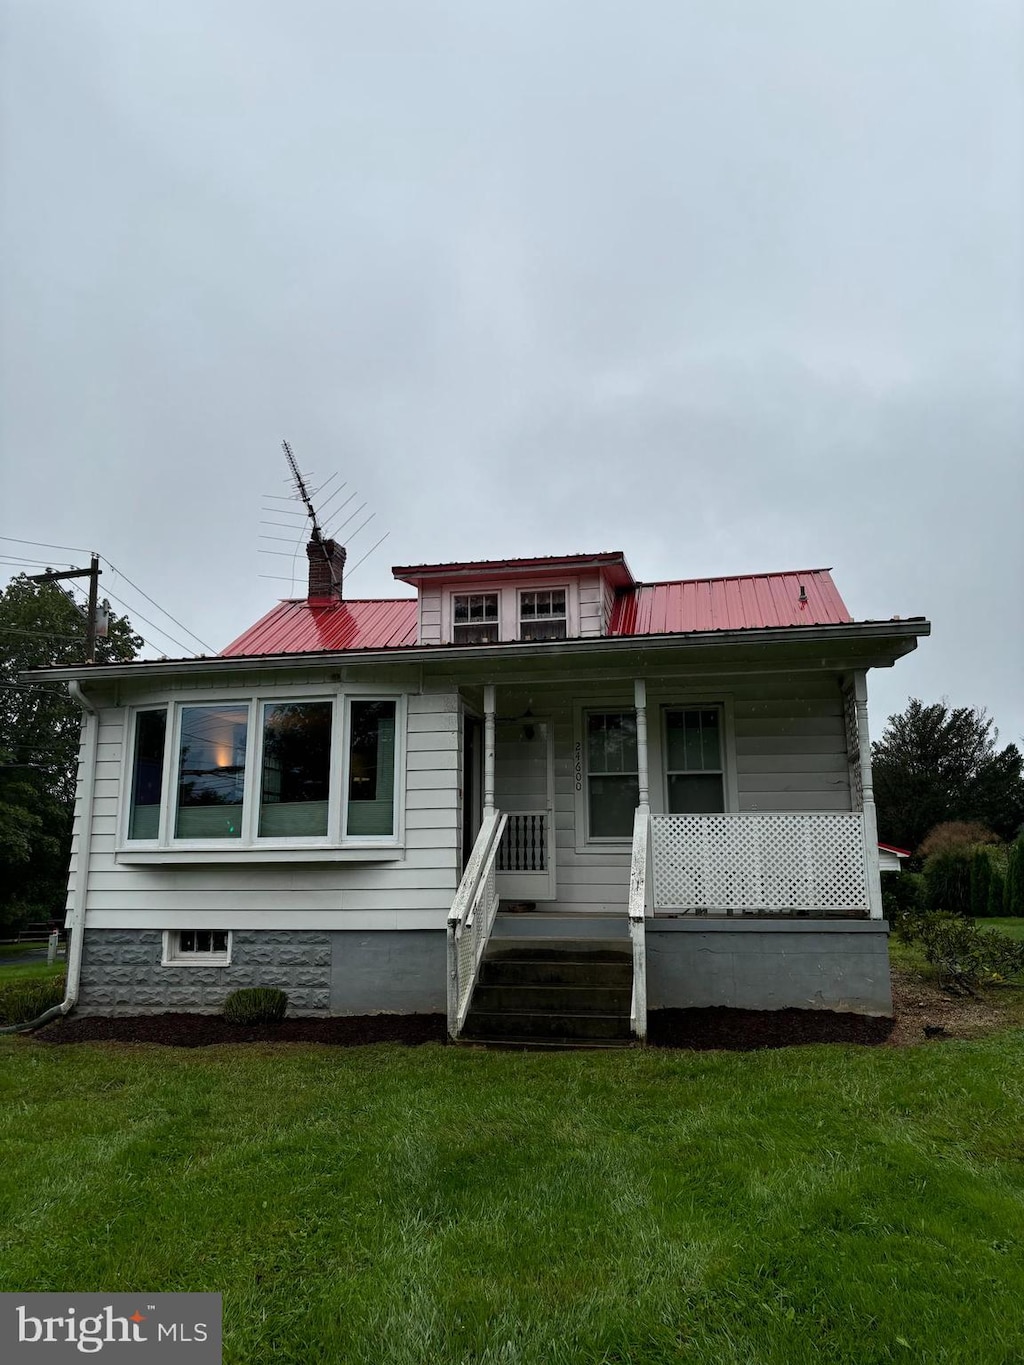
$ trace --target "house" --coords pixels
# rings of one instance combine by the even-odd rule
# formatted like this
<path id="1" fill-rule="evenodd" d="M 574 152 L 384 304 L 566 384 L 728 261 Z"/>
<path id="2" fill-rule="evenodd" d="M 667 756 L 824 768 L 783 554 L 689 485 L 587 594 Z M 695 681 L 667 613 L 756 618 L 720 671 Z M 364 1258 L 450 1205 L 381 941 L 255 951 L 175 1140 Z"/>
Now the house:
<path id="1" fill-rule="evenodd" d="M 308 546 L 308 595 L 280 603 L 216 657 L 57 668 L 32 677 L 66 681 L 84 713 L 67 923 L 71 930 L 69 997 L 83 1013 L 217 1011 L 230 990 L 257 983 L 285 988 L 294 1014 L 448 1011 L 450 1033 L 591 1036 L 579 1019 L 606 1017 L 605 1034 L 644 1036 L 648 1010 L 698 1005 L 892 1012 L 867 725 L 867 671 L 892 665 L 930 631 L 923 618 L 853 621 L 826 569 L 650 583 L 636 582 L 621 552 L 395 567 L 395 578 L 416 594 L 389 600 L 351 600 L 344 595 L 345 549 L 315 536 Z"/>

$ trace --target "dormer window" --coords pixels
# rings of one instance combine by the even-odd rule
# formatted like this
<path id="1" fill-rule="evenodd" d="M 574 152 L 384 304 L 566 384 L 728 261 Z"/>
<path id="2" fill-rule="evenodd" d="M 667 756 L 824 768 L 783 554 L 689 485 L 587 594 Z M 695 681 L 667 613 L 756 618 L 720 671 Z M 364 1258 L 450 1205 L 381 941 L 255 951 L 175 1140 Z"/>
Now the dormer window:
<path id="1" fill-rule="evenodd" d="M 499 642 L 499 594 L 495 593 L 457 594 L 452 598 L 453 621 L 453 643 L 458 644 L 490 644 Z"/>
<path id="2" fill-rule="evenodd" d="M 521 591 L 519 599 L 519 638 L 524 641 L 535 641 L 565 639 L 567 632 L 566 589 L 550 589 Z"/>

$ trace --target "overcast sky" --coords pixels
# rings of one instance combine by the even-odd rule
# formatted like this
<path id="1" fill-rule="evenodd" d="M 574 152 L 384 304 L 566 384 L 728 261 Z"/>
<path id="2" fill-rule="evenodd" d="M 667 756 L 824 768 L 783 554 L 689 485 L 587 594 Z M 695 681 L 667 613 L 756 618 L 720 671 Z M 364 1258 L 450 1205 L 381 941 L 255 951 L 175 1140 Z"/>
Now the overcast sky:
<path id="1" fill-rule="evenodd" d="M 639 579 L 829 566 L 856 619 L 927 614 L 935 631 L 911 658 L 871 678 L 874 733 L 911 696 L 989 707 L 1006 742 L 1024 737 L 1024 76 L 1024 9 L 1017 0 L 616 0 L 2 0 L 2 467 L 0 535 L 99 550 L 142 590 L 217 650 L 289 591 L 289 542 L 259 539 L 266 495 L 286 493 L 282 436 L 317 482 L 335 474 L 375 518 L 349 543 L 352 564 L 387 531 L 391 535 L 350 578 L 351 596 L 394 595 L 391 564 L 621 548 Z M 191 640 L 109 571 L 102 587 L 133 606 L 140 631 L 164 653 L 184 652 L 136 615 Z M 0 552 L 65 564 L 77 556 L 2 542 Z"/>

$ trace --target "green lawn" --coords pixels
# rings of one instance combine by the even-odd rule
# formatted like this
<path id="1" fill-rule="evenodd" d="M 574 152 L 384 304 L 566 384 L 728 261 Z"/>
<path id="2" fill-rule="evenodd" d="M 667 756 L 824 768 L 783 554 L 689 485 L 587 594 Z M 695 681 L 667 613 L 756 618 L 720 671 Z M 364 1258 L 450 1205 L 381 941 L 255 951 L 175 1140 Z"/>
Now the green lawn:
<path id="1" fill-rule="evenodd" d="M 997 929 L 1015 939 L 1024 940 L 1024 918 L 978 918 L 975 922 L 979 927 Z"/>
<path id="2" fill-rule="evenodd" d="M 196 1051 L 0 1040 L 0 1290 L 222 1290 L 228 1365 L 417 1365 L 695 1362 L 800 1365 L 822 1362 L 1012 1362 L 1024 1356 L 1024 1030 L 978 1039 L 905 1049 L 808 1048 L 750 1054 L 661 1052 L 514 1054 L 440 1048 L 228 1047 Z"/>
<path id="3" fill-rule="evenodd" d="M 66 960 L 61 956 L 53 965 L 47 963 L 45 959 L 24 963 L 0 962 L 0 989 L 6 983 L 18 980 L 27 980 L 42 979 L 63 974 L 67 968 Z"/>

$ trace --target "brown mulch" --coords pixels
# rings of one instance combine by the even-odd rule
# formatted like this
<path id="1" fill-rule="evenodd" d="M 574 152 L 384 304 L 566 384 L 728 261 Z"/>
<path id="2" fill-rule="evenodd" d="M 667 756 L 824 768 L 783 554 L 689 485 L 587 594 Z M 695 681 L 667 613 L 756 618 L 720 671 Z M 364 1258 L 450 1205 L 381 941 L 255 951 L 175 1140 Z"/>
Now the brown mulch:
<path id="1" fill-rule="evenodd" d="M 250 1026 L 230 1024 L 220 1016 L 188 1013 L 168 1013 L 151 1015 L 108 1017 L 74 1015 L 55 1021 L 33 1035 L 41 1041 L 58 1044 L 101 1041 L 136 1043 L 155 1043 L 183 1047 L 252 1042 L 295 1042 L 355 1046 L 378 1043 L 398 1043 L 413 1045 L 444 1041 L 447 1035 L 446 1017 L 439 1014 L 386 1015 L 303 1018 L 287 1018 L 274 1025 Z"/>
<path id="2" fill-rule="evenodd" d="M 818 1043 L 853 1043 L 866 1045 L 909 1046 L 952 1037 L 972 1038 L 999 1028 L 1001 1013 L 981 997 L 951 995 L 913 971 L 892 970 L 894 1018 L 876 1018 L 841 1012 L 793 1009 L 758 1011 L 723 1008 L 653 1010 L 649 1017 L 649 1044 L 660 1047 L 699 1050 L 723 1049 L 745 1051 Z M 71 1016 L 49 1024 L 33 1036 L 53 1044 L 104 1041 L 195 1047 L 248 1042 L 305 1042 L 347 1047 L 379 1043 L 397 1043 L 412 1046 L 446 1041 L 446 1018 L 441 1014 L 383 1015 L 319 1018 L 289 1018 L 275 1025 L 259 1027 L 232 1025 L 219 1016 L 182 1012 L 128 1017 Z"/>

